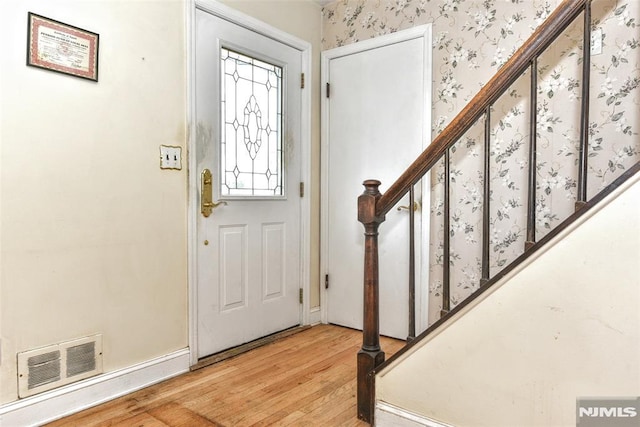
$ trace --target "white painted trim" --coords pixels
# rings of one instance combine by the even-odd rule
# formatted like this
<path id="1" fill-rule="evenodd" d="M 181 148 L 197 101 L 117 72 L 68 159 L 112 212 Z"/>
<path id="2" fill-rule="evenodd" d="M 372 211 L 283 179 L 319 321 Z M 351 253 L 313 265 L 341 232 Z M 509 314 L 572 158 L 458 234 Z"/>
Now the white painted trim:
<path id="1" fill-rule="evenodd" d="M 189 156 L 188 243 L 189 333 L 190 362 L 192 366 L 198 362 L 197 333 L 197 261 L 196 252 L 198 247 L 196 226 L 199 213 L 198 203 L 198 180 L 196 152 L 195 99 L 195 11 L 199 9 L 225 20 L 299 50 L 302 57 L 301 69 L 309 83 L 301 92 L 301 178 L 307 187 L 307 195 L 301 199 L 300 209 L 301 221 L 300 254 L 301 258 L 300 273 L 300 281 L 305 297 L 301 310 L 300 321 L 303 325 L 310 324 L 313 317 L 310 312 L 311 228 L 310 219 L 311 209 L 311 115 L 312 47 L 310 43 L 291 35 L 239 11 L 212 0 L 186 0 L 186 12 L 187 90 L 187 125 L 189 132 L 187 141 Z"/>
<path id="2" fill-rule="evenodd" d="M 254 32 L 282 43 L 301 51 L 311 51 L 311 44 L 308 42 L 283 31 L 264 22 L 236 10 L 214 0 L 195 0 L 195 7 L 201 10 L 240 26 Z"/>
<path id="3" fill-rule="evenodd" d="M 321 323 L 328 323 L 328 292 L 325 285 L 325 279 L 328 272 L 327 258 L 329 253 L 328 244 L 328 194 L 326 190 L 329 186 L 328 169 L 329 154 L 327 147 L 327 142 L 329 138 L 328 120 L 329 108 L 326 92 L 326 88 L 328 84 L 329 64 L 331 58 L 328 50 L 321 52 L 321 86 L 320 90 L 321 108 L 320 153 L 321 155 L 320 168 L 320 260 L 319 271 Z"/>
<path id="4" fill-rule="evenodd" d="M 189 371 L 189 349 L 183 349 L 164 356 L 122 369 L 98 376 L 14 402 L 0 406 L 0 426 L 34 426 L 43 424 L 69 415 L 116 398 Z"/>
<path id="5" fill-rule="evenodd" d="M 417 38 L 428 37 L 430 42 L 432 24 L 424 24 L 403 30 L 361 41 L 347 45 L 327 50 L 322 52 L 323 66 L 324 64 L 325 56 L 327 60 L 339 58 L 345 56 L 402 42 Z M 322 73 L 323 79 L 327 73 Z"/>
<path id="6" fill-rule="evenodd" d="M 431 427 L 451 427 L 450 425 L 422 416 L 387 403 L 383 401 L 376 401 L 374 420 L 375 420 L 375 426 L 412 427 L 422 426 Z"/>
<path id="7" fill-rule="evenodd" d="M 188 178 L 187 224 L 188 232 L 187 250 L 188 270 L 188 328 L 190 355 L 190 365 L 194 365 L 198 362 L 197 329 L 197 258 L 197 217 L 199 213 L 196 205 L 198 200 L 197 163 L 196 154 L 196 132 L 195 115 L 196 111 L 195 84 L 195 10 L 195 0 L 188 0 L 185 2 L 186 32 L 185 36 L 186 42 L 186 89 L 187 93 L 186 108 L 186 121 L 188 132 L 187 150 L 188 154 L 188 166 L 187 170 Z"/>
<path id="8" fill-rule="evenodd" d="M 321 242 L 320 277 L 321 290 L 320 294 L 321 312 L 321 319 L 323 323 L 328 323 L 328 294 L 323 284 L 328 270 L 327 262 L 329 250 L 328 245 L 328 214 L 327 210 L 329 205 L 328 195 L 325 190 L 328 186 L 329 149 L 326 145 L 329 139 L 328 129 L 329 105 L 325 92 L 329 77 L 329 64 L 331 60 L 353 54 L 418 38 L 423 38 L 425 47 L 424 58 L 424 81 L 432 86 L 432 24 L 425 24 L 404 30 L 321 52 L 321 199 L 320 238 Z M 420 258 L 416 263 L 423 266 L 417 280 L 420 285 L 416 287 L 416 335 L 428 327 L 429 254 L 431 195 L 431 181 L 427 176 L 421 189 L 422 210 L 421 225 L 422 244 L 420 250 Z M 426 90 L 424 97 L 425 112 L 423 150 L 431 143 L 432 90 Z"/>
<path id="9" fill-rule="evenodd" d="M 315 307 L 310 310 L 309 315 L 309 320 L 308 324 L 313 325 L 319 324 L 322 323 L 321 312 L 321 308 L 319 307 Z"/>
<path id="10" fill-rule="evenodd" d="M 310 43 L 304 42 L 305 48 L 301 49 L 301 66 L 306 82 L 301 94 L 301 180 L 305 186 L 305 196 L 301 199 L 300 214 L 301 240 L 300 245 L 301 269 L 300 283 L 304 293 L 301 321 L 303 325 L 311 324 L 311 247 L 311 121 L 312 89 L 311 83 L 313 78 L 312 61 L 312 47 Z"/>
<path id="11" fill-rule="evenodd" d="M 429 311 L 430 258 L 431 214 L 431 171 L 425 175 L 420 185 L 421 197 L 421 219 L 420 230 L 421 236 L 420 259 L 415 260 L 420 266 L 420 276 L 416 281 L 422 286 L 416 286 L 415 294 L 416 306 L 416 335 L 418 335 L 428 327 Z M 423 123 L 423 133 L 425 140 L 423 140 L 423 151 L 432 143 L 432 121 L 433 65 L 432 24 L 416 27 L 423 32 L 424 44 L 424 63 L 423 67 L 424 75 L 423 80 L 429 84 L 429 89 L 424 91 L 425 119 Z"/>

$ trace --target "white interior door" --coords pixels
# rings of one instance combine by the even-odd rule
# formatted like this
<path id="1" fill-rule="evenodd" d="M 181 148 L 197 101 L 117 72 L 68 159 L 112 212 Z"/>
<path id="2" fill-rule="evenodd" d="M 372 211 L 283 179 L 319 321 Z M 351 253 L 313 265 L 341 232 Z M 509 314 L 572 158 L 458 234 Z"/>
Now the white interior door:
<path id="1" fill-rule="evenodd" d="M 300 87 L 301 51 L 198 9 L 196 13 L 195 66 L 196 173 L 200 175 L 206 169 L 211 171 L 213 200 L 225 202 L 214 209 L 209 217 L 199 214 L 196 227 L 197 241 L 197 353 L 200 358 L 290 327 L 300 324 L 299 290 L 301 286 L 300 261 L 300 198 L 297 187 L 301 179 L 301 91 Z M 202 199 L 203 181 L 199 180 L 199 194 Z"/>
<path id="2" fill-rule="evenodd" d="M 381 192 L 385 191 L 419 154 L 430 140 L 430 95 L 431 91 L 430 62 L 430 27 L 421 27 L 325 52 L 323 64 L 324 77 L 330 85 L 329 96 L 324 102 L 323 137 L 323 238 L 322 263 L 329 285 L 326 293 L 328 322 L 361 329 L 363 318 L 364 227 L 357 220 L 357 197 L 365 190 L 361 183 L 368 178 L 382 181 Z M 409 230 L 409 211 L 394 209 L 387 216 L 379 231 L 380 277 L 380 332 L 387 336 L 406 338 L 408 334 Z M 428 235 L 428 206 L 424 206 L 427 200 L 422 193 L 429 190 L 418 184 L 415 199 L 424 207 L 416 212 L 416 308 L 418 332 L 426 326 L 426 317 L 422 310 L 426 306 L 427 284 L 427 240 L 420 237 Z M 398 205 L 409 205 L 407 196 Z"/>

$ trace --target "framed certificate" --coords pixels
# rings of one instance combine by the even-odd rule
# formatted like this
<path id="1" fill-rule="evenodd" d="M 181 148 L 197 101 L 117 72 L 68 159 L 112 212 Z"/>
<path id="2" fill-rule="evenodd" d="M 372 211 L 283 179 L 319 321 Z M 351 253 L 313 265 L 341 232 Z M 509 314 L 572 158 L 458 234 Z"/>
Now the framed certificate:
<path id="1" fill-rule="evenodd" d="M 28 21 L 27 65 L 42 68 L 91 80 L 98 81 L 98 60 L 99 34 L 66 24 L 28 12 Z"/>

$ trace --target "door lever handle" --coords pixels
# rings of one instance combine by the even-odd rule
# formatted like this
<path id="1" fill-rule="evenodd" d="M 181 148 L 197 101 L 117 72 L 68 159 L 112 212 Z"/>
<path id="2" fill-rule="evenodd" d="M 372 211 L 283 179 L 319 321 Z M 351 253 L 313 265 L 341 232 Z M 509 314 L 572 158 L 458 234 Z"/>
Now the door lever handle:
<path id="1" fill-rule="evenodd" d="M 213 202 L 212 189 L 212 175 L 209 169 L 204 169 L 201 174 L 201 212 L 204 217 L 208 217 L 212 214 L 213 209 L 221 205 L 227 205 L 227 201 Z"/>
<path id="2" fill-rule="evenodd" d="M 206 208 L 215 208 L 221 205 L 227 205 L 229 204 L 225 201 L 222 201 L 218 202 L 206 202 L 202 203 L 202 206 Z"/>
<path id="3" fill-rule="evenodd" d="M 413 210 L 415 212 L 417 212 L 420 208 L 420 203 L 416 201 L 414 201 Z M 398 211 L 405 210 L 409 211 L 409 206 L 402 205 L 397 208 Z"/>

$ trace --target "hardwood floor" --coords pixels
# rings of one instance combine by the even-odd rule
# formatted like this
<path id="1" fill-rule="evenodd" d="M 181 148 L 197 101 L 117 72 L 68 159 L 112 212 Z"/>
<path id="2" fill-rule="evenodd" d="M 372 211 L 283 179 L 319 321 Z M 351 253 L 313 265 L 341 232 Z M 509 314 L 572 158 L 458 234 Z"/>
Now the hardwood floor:
<path id="1" fill-rule="evenodd" d="M 115 426 L 138 427 L 247 426 L 367 426 L 356 418 L 356 356 L 361 344 L 361 332 L 331 325 L 320 325 L 224 361 L 180 376 L 49 424 L 49 426 Z M 382 338 L 382 346 L 388 357 L 404 345 L 404 341 Z"/>

